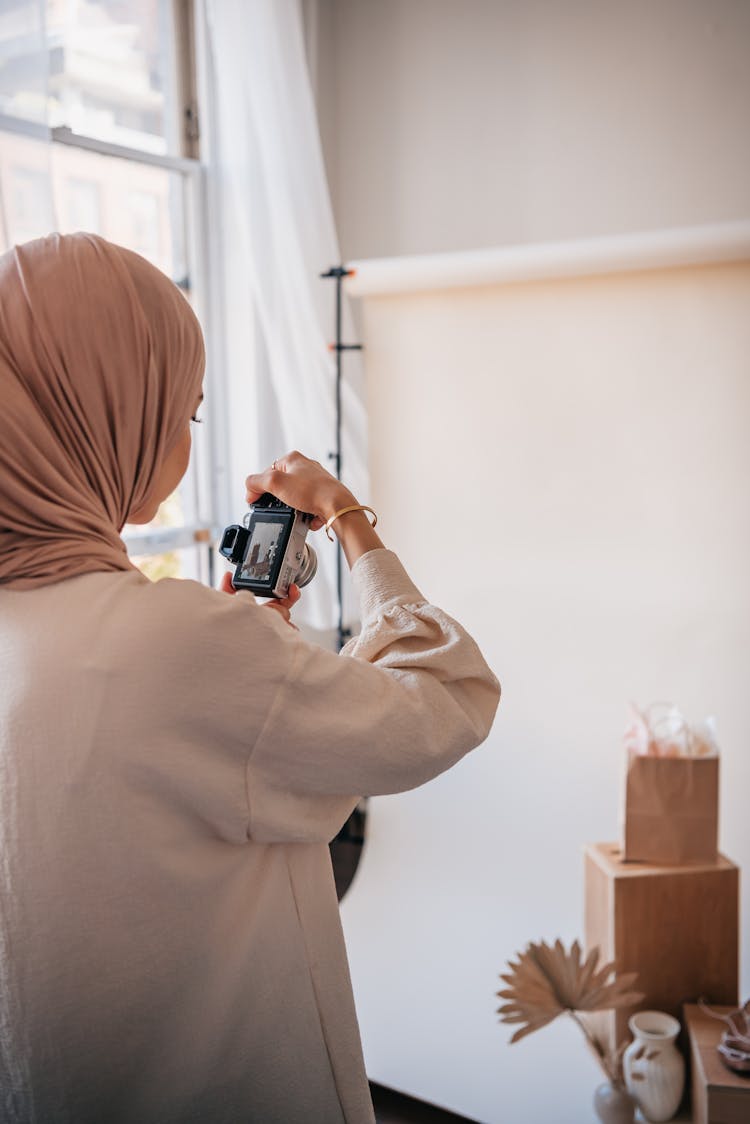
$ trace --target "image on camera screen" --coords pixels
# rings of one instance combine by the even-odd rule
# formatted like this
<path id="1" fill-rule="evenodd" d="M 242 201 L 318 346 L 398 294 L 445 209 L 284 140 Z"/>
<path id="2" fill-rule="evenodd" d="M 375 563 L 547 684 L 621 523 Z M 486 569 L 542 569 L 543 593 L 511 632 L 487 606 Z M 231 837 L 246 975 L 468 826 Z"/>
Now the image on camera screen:
<path id="1" fill-rule="evenodd" d="M 285 528 L 284 524 L 278 521 L 270 522 L 255 520 L 246 556 L 241 568 L 241 577 L 255 581 L 268 581 L 272 574 L 274 565 Z"/>

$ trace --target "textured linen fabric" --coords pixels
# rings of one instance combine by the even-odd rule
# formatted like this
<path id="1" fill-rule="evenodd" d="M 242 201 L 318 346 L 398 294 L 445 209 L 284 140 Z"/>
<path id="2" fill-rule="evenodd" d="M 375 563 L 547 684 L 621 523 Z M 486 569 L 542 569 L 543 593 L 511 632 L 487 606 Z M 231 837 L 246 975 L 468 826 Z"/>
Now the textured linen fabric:
<path id="1" fill-rule="evenodd" d="M 473 639 L 447 615 L 425 601 L 392 553 L 379 549 L 362 557 L 351 571 L 362 605 L 363 630 L 339 657 L 308 644 L 275 613 L 244 592 L 232 597 L 188 581 L 150 582 L 136 571 L 89 573 L 31 590 L 0 589 L 0 1116 L 5 1124 L 373 1124 L 328 846 L 361 795 L 406 790 L 439 774 L 487 736 L 500 692 Z"/>

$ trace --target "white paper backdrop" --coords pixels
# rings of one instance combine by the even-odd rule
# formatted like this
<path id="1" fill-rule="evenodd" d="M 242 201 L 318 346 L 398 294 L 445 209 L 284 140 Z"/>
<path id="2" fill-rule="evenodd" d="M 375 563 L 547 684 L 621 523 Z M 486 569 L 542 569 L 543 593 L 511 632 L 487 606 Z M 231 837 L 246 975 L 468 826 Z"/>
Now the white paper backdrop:
<path id="1" fill-rule="evenodd" d="M 366 851 L 342 910 L 370 1077 L 489 1124 L 583 1124 L 594 1119 L 590 1098 L 600 1078 L 575 1026 L 555 1025 L 509 1048 L 510 1029 L 496 1023 L 498 975 L 507 959 L 530 939 L 583 936 L 583 846 L 618 837 L 623 734 L 629 701 L 675 700 L 692 719 L 715 713 L 722 749 L 721 846 L 740 867 L 750 864 L 747 794 L 750 790 L 750 588 L 749 421 L 750 411 L 750 267 L 743 264 L 367 299 L 364 311 L 373 495 L 385 541 L 397 550 L 423 591 L 469 626 L 503 684 L 503 698 L 489 742 L 448 774 L 417 792 L 371 800 Z M 744 886 L 742 995 L 750 994 L 750 893 Z"/>

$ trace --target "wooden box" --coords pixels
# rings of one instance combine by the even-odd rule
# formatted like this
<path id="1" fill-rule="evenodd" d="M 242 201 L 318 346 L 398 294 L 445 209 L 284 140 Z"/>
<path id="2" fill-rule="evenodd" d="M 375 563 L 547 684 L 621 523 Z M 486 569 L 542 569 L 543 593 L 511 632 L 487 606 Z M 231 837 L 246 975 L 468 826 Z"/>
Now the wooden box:
<path id="1" fill-rule="evenodd" d="M 687 1004 L 684 1009 L 684 1018 L 689 1036 L 692 1079 L 692 1116 L 694 1124 L 748 1124 L 750 1120 L 750 1075 L 745 1077 L 734 1073 L 725 1067 L 715 1050 L 726 1025 L 706 1015 L 698 1006 Z M 721 1007 L 723 1013 L 731 1011 L 733 1007 Z"/>
<path id="2" fill-rule="evenodd" d="M 640 1009 L 657 1009 L 681 1018 L 683 1005 L 702 997 L 711 1004 L 738 1006 L 739 930 L 739 869 L 722 855 L 715 863 L 664 866 L 624 861 L 619 844 L 590 844 L 585 850 L 585 942 L 588 949 L 599 945 L 603 961 L 614 961 L 618 972 L 635 971 L 640 975 L 638 989 L 646 994 Z M 598 1029 L 606 1035 L 611 1046 L 631 1037 L 626 1023 L 633 1010 L 618 1010 L 597 1016 Z"/>

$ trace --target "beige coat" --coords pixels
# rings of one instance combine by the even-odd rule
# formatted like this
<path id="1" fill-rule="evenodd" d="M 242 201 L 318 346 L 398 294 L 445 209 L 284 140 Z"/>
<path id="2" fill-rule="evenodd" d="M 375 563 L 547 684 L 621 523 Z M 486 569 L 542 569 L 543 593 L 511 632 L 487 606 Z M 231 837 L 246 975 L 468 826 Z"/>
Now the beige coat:
<path id="1" fill-rule="evenodd" d="M 364 627 L 342 658 L 312 646 L 248 594 L 229 597 L 191 582 L 167 580 L 152 584 L 137 572 L 91 573 L 25 592 L 0 588 L 0 1118 L 7 1124 L 240 1124 L 366 1124 L 373 1120 L 327 846 L 361 795 L 408 790 L 439 774 L 487 736 L 500 691 L 472 639 L 448 616 L 424 601 L 393 554 L 378 549 L 360 559 L 353 571 Z"/>

